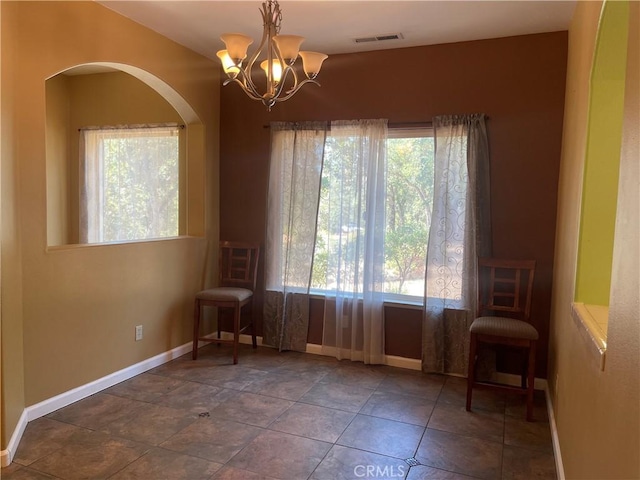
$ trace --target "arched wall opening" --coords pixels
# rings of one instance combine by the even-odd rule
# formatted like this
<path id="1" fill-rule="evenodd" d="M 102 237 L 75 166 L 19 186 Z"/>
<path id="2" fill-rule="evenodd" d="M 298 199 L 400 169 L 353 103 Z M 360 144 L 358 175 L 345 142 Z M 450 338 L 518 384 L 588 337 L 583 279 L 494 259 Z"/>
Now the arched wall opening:
<path id="1" fill-rule="evenodd" d="M 47 231 L 47 246 L 54 247 L 87 243 L 80 232 L 81 202 L 81 183 L 79 141 L 82 129 L 88 127 L 170 124 L 185 126 L 179 129 L 178 192 L 178 236 L 204 236 L 204 170 L 205 142 L 203 125 L 194 110 L 173 88 L 157 77 L 137 67 L 123 64 L 105 62 L 79 65 L 62 71 L 46 80 Z"/>

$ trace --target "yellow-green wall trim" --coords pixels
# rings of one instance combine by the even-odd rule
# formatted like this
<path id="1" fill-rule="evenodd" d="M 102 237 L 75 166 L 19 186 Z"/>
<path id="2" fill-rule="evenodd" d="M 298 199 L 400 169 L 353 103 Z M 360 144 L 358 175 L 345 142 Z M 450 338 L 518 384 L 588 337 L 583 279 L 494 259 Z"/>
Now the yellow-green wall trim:
<path id="1" fill-rule="evenodd" d="M 617 199 L 626 67 L 629 6 L 626 1 L 605 1 L 602 7 L 591 75 L 586 155 L 583 184 L 575 300 L 589 304 L 608 305 L 610 287 Z"/>

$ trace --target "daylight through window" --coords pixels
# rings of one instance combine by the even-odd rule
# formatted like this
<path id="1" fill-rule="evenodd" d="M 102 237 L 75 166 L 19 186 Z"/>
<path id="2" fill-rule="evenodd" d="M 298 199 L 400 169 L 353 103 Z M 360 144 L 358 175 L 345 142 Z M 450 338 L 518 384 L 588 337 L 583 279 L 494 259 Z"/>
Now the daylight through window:
<path id="1" fill-rule="evenodd" d="M 82 165 L 80 199 L 81 210 L 80 221 L 81 239 L 89 243 L 141 240 L 179 236 L 179 126 L 164 126 L 159 127 L 131 128 L 86 129 L 81 132 L 81 159 L 85 159 Z"/>
<path id="2" fill-rule="evenodd" d="M 384 251 L 384 285 L 385 297 L 389 300 L 408 301 L 423 301 L 426 254 L 433 197 L 434 173 L 434 142 L 432 129 L 390 129 L 387 145 Z M 357 203 L 366 201 L 355 194 L 349 194 L 350 189 L 357 192 L 366 172 L 361 172 L 357 165 L 353 165 L 353 143 L 349 137 L 333 137 L 329 132 L 325 145 L 320 194 L 320 199 L 311 288 L 317 291 L 325 291 L 334 289 L 339 276 L 356 275 L 360 269 L 352 265 L 338 264 L 335 259 L 342 257 L 338 252 L 364 248 L 364 233 L 367 220 L 349 212 L 359 212 Z"/>

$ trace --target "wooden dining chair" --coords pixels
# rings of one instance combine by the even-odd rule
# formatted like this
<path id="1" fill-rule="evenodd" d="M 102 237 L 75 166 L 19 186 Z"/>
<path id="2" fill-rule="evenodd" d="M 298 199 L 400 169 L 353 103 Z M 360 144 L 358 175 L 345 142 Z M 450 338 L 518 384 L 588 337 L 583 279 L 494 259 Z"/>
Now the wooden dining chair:
<path id="1" fill-rule="evenodd" d="M 253 348 L 257 348 L 255 330 L 252 319 L 242 327 L 241 324 L 243 307 L 252 305 L 254 292 L 256 287 L 257 269 L 260 252 L 260 246 L 254 243 L 221 241 L 219 251 L 219 286 L 201 291 L 196 294 L 194 318 L 193 343 L 192 357 L 196 361 L 198 354 L 198 347 L 199 341 L 223 344 L 229 344 L 233 346 L 233 364 L 238 364 L 238 347 L 240 334 L 250 328 Z M 218 307 L 217 338 L 200 335 L 200 320 L 202 315 L 203 307 Z M 230 309 L 233 313 L 233 339 L 221 339 L 221 317 L 222 309 Z"/>
<path id="2" fill-rule="evenodd" d="M 532 260 L 508 260 L 489 258 L 480 258 L 478 262 L 478 304 L 476 316 L 470 327 L 470 344 L 467 385 L 466 411 L 471 411 L 472 392 L 475 387 L 516 393 L 526 395 L 526 417 L 528 421 L 533 421 L 533 403 L 536 345 L 539 335 L 535 327 L 529 323 L 533 285 L 536 262 Z M 476 366 L 480 344 L 517 348 L 525 353 L 525 364 L 522 370 L 520 387 L 498 384 L 476 380 Z"/>

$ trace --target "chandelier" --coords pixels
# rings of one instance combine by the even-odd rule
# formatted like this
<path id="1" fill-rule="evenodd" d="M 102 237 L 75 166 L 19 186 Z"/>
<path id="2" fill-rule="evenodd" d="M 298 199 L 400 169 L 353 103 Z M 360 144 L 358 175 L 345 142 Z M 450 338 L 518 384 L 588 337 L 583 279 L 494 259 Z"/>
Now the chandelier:
<path id="1" fill-rule="evenodd" d="M 262 3 L 263 33 L 260 45 L 244 65 L 248 48 L 254 41 L 251 37 L 241 34 L 224 34 L 220 37 L 227 49 L 216 52 L 224 71 L 228 77 L 223 84 L 223 86 L 235 81 L 250 98 L 262 101 L 269 111 L 276 103 L 289 99 L 306 83 L 320 84 L 315 80 L 327 55 L 321 53 L 298 50 L 305 38 L 297 35 L 280 35 L 280 28 L 282 14 L 277 0 L 268 0 Z M 266 87 L 264 93 L 260 93 L 253 78 L 257 71 L 257 76 L 266 77 Z M 302 60 L 302 66 L 306 79 L 293 68 L 299 55 Z M 253 70 L 254 63 L 260 58 L 267 56 L 260 64 L 263 72 Z"/>

